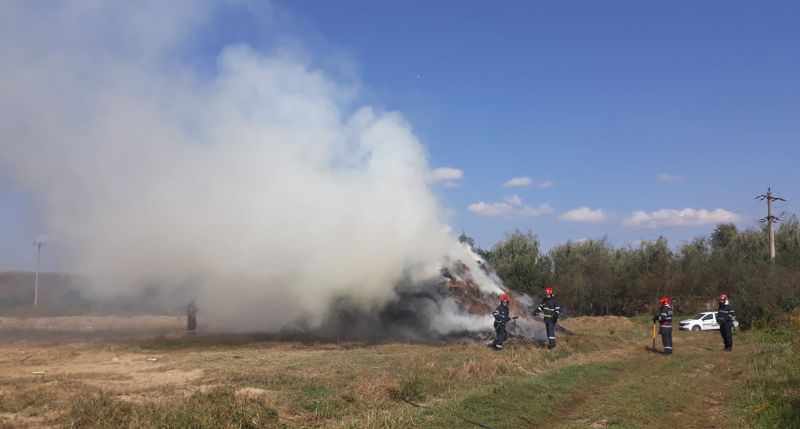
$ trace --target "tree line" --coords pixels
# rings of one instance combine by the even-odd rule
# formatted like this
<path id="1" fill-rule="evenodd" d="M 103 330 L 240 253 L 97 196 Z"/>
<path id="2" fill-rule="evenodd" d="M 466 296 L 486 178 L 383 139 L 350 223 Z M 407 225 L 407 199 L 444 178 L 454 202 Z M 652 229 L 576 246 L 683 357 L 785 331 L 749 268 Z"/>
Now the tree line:
<path id="1" fill-rule="evenodd" d="M 537 297 L 546 286 L 555 288 L 561 305 L 569 315 L 613 315 L 630 316 L 646 314 L 655 310 L 659 296 L 671 296 L 677 312 L 687 314 L 715 307 L 715 297 L 724 292 L 730 296 L 744 328 L 767 326 L 784 312 L 800 310 L 800 223 L 795 215 L 783 215 L 784 220 L 776 231 L 776 258 L 773 264 L 769 259 L 769 239 L 766 227 L 740 230 L 733 224 L 718 224 L 709 236 L 701 236 L 672 248 L 663 236 L 655 240 L 642 242 L 637 246 L 614 247 L 607 237 L 560 244 L 545 252 L 540 249 L 540 242 L 531 231 L 514 230 L 489 249 L 478 248 L 472 238 L 463 233 L 459 238 L 490 263 L 507 288 Z"/>

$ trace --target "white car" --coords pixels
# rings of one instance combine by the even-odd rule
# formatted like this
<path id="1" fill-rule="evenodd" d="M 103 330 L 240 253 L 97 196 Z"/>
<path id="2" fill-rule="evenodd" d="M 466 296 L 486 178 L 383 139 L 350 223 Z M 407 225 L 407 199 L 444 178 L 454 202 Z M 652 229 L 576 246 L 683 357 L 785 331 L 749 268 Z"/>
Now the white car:
<path id="1" fill-rule="evenodd" d="M 693 331 L 710 330 L 719 330 L 720 328 L 716 318 L 716 312 L 702 312 L 692 317 L 692 318 L 680 321 L 679 326 L 679 330 L 689 330 Z M 733 323 L 734 328 L 738 328 L 739 324 L 735 319 Z"/>

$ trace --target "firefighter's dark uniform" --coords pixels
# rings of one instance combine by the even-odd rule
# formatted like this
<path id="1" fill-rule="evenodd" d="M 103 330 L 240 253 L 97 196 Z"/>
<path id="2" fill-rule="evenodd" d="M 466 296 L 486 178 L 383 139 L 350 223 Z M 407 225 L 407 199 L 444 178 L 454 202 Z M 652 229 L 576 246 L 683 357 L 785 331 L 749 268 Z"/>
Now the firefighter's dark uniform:
<path id="1" fill-rule="evenodd" d="M 732 333 L 735 314 L 734 310 L 727 300 L 725 302 L 719 304 L 717 315 L 717 321 L 720 327 L 720 332 L 723 339 L 725 351 L 731 351 L 733 344 Z"/>
<path id="2" fill-rule="evenodd" d="M 196 314 L 198 310 L 194 302 L 190 301 L 187 306 L 187 334 L 192 335 L 196 334 L 197 323 Z"/>
<path id="3" fill-rule="evenodd" d="M 660 333 L 662 337 L 662 342 L 664 350 L 664 355 L 671 355 L 673 350 L 672 339 L 672 323 L 673 311 L 671 306 L 665 304 L 659 309 L 659 314 L 653 317 L 654 322 L 658 321 L 660 325 Z"/>
<path id="4" fill-rule="evenodd" d="M 543 317 L 546 329 L 548 340 L 548 348 L 553 349 L 556 345 L 555 328 L 560 312 L 560 307 L 555 297 L 551 296 L 549 297 L 545 297 L 541 303 L 534 312 L 534 317 L 540 313 L 543 313 Z"/>
<path id="5" fill-rule="evenodd" d="M 503 343 L 507 340 L 508 336 L 506 329 L 506 323 L 511 320 L 509 306 L 501 303 L 492 314 L 495 317 L 494 326 L 496 334 L 496 338 L 492 343 L 492 345 L 496 350 L 503 349 Z"/>

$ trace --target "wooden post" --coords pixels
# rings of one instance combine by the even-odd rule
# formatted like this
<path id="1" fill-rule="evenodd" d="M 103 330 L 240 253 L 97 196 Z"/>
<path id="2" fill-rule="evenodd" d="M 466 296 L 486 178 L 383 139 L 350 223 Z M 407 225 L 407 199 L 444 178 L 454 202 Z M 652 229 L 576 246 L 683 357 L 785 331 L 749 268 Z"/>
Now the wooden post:
<path id="1" fill-rule="evenodd" d="M 34 300 L 33 305 L 36 306 L 38 305 L 38 291 L 39 279 L 40 263 L 40 259 L 41 249 L 45 242 L 38 241 L 33 242 L 37 247 L 37 259 L 36 266 L 35 281 L 34 296 Z"/>

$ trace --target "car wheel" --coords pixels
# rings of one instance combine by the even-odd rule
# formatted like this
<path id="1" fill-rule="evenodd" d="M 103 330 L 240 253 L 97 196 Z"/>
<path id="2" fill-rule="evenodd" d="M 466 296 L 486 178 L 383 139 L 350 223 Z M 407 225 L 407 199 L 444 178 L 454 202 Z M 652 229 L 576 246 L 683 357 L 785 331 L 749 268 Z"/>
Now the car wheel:
<path id="1" fill-rule="evenodd" d="M 696 325 L 691 328 L 692 331 L 699 331 L 701 330 L 700 326 L 699 326 Z"/>

